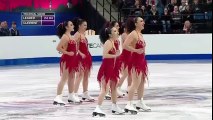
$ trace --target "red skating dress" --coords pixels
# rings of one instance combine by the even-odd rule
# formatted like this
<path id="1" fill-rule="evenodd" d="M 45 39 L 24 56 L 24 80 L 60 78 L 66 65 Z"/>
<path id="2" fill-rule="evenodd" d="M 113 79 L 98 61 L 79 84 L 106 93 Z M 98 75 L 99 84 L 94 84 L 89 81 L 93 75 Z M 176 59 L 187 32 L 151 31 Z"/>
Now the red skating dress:
<path id="1" fill-rule="evenodd" d="M 133 69 L 135 69 L 137 74 L 140 75 L 138 74 L 142 73 L 144 81 L 147 77 L 148 73 L 148 69 L 147 62 L 145 57 L 145 53 L 139 54 L 135 52 L 133 52 L 132 55 L 130 63 L 131 63 L 129 67 L 129 71 Z M 141 49 L 141 48 L 145 49 L 146 45 L 145 41 L 139 40 L 138 40 L 135 46 L 135 49 Z"/>
<path id="2" fill-rule="evenodd" d="M 119 40 L 115 40 L 114 43 L 114 47 L 115 45 L 116 50 L 119 50 L 119 46 L 120 44 Z"/>
<path id="3" fill-rule="evenodd" d="M 114 70 L 116 78 L 116 79 L 120 79 L 119 74 L 120 76 L 121 66 L 121 61 L 120 57 L 117 57 L 115 60 L 115 65 Z M 115 45 L 116 53 L 119 49 L 120 44 L 119 40 L 115 40 L 114 43 L 114 47 Z"/>
<path id="4" fill-rule="evenodd" d="M 62 66 L 63 64 L 67 66 L 64 68 L 68 69 L 69 73 L 77 71 L 77 45 L 75 40 L 70 40 L 68 43 L 67 51 L 70 52 L 74 52 L 74 55 L 72 56 L 66 55 L 68 54 L 64 54 L 61 56 L 60 63 L 60 72 L 62 75 L 63 71 L 63 66 Z"/>
<path id="5" fill-rule="evenodd" d="M 92 58 L 88 48 L 88 41 L 85 37 L 85 39 L 80 39 L 79 46 L 79 50 L 84 54 L 85 54 L 86 57 L 83 59 L 80 55 L 79 53 L 78 55 L 78 66 L 81 70 L 82 69 L 86 71 L 90 71 L 92 67 Z"/>
<path id="6" fill-rule="evenodd" d="M 129 67 L 131 60 L 132 53 L 129 51 L 125 49 L 124 48 L 120 56 L 120 58 L 121 66 L 125 67 L 122 69 L 125 69 Z"/>
<path id="7" fill-rule="evenodd" d="M 117 77 L 120 77 L 114 72 L 115 64 L 115 59 L 117 58 L 104 58 L 102 61 L 102 63 L 98 73 L 97 79 L 100 83 L 102 79 L 103 78 L 106 82 L 107 84 L 109 81 L 110 80 L 114 82 L 116 83 L 114 84 L 116 84 L 118 80 Z M 109 51 L 109 54 L 115 55 L 116 54 L 116 50 L 117 49 L 113 48 Z"/>

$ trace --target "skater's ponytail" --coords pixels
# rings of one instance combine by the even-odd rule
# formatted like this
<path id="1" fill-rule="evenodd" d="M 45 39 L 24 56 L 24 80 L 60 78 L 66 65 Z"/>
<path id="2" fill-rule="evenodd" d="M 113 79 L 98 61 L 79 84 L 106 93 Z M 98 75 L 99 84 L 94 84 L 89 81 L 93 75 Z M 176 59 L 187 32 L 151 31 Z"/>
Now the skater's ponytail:
<path id="1" fill-rule="evenodd" d="M 66 31 L 66 26 L 68 26 L 68 22 L 70 21 L 65 21 L 61 23 L 57 26 L 57 35 L 61 40 L 61 38 Z"/>
<path id="2" fill-rule="evenodd" d="M 100 36 L 99 37 L 102 44 L 103 44 L 110 38 L 109 34 L 110 36 L 112 27 L 109 27 L 105 28 L 105 27 L 101 29 L 99 34 Z"/>

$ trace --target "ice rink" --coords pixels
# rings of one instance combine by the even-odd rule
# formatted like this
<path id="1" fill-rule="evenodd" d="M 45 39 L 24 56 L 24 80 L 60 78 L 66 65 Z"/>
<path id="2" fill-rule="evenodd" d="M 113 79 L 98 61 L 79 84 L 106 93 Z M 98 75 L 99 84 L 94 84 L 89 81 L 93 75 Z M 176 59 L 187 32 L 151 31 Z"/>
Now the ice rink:
<path id="1" fill-rule="evenodd" d="M 149 61 L 149 86 L 146 85 L 145 99 L 148 106 L 152 107 L 152 112 L 140 112 L 136 115 L 124 114 L 126 115 L 111 115 L 111 101 L 105 100 L 102 107 L 107 114 L 106 118 L 92 117 L 92 113 L 97 104 L 97 100 L 93 103 L 89 102 L 85 102 L 80 105 L 73 105 L 71 104 L 65 107 L 57 106 L 52 105 L 53 100 L 56 95 L 56 88 L 60 78 L 58 64 L 40 65 L 31 65 L 7 67 L 0 67 L 0 120 L 94 120 L 160 120 L 211 120 L 212 118 L 212 61 Z M 90 93 L 96 100 L 99 93 L 99 86 L 96 78 L 100 63 L 94 63 L 89 86 Z M 117 99 L 119 104 L 123 109 L 127 102 L 127 97 Z M 63 99 L 67 102 L 68 89 L 66 84 L 63 94 Z M 126 80 L 125 83 L 121 88 L 126 91 Z M 79 90 L 80 96 L 82 92 L 82 84 Z"/>

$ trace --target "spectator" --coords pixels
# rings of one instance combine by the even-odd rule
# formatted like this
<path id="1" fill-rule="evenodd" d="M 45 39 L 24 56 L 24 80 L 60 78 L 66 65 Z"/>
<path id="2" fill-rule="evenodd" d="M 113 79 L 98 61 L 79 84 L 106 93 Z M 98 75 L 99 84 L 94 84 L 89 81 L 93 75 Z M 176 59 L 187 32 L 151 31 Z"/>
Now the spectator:
<path id="1" fill-rule="evenodd" d="M 194 2 L 191 7 L 192 9 L 192 11 L 194 15 L 193 17 L 195 18 L 193 18 L 195 22 L 203 22 L 205 20 L 205 16 L 203 8 L 203 5 L 199 3 L 199 0 L 194 0 Z"/>
<path id="2" fill-rule="evenodd" d="M 174 6 L 177 6 L 177 1 L 175 0 L 171 0 L 171 1 L 168 5 L 167 7 L 169 12 L 172 13 L 174 10 Z"/>
<path id="3" fill-rule="evenodd" d="M 3 22 L 0 21 L 0 36 L 3 36 L 2 27 Z"/>
<path id="4" fill-rule="evenodd" d="M 159 13 L 159 15 L 162 15 L 164 13 L 164 9 L 165 7 L 162 2 L 162 0 L 158 0 L 157 3 L 156 8 L 157 6 L 157 10 Z"/>
<path id="5" fill-rule="evenodd" d="M 152 29 L 151 32 L 154 33 L 159 33 L 160 29 L 159 22 L 159 11 L 158 13 L 157 9 L 155 5 L 153 5 L 150 12 L 149 13 L 150 16 L 149 21 L 150 24 Z"/>
<path id="6" fill-rule="evenodd" d="M 203 13 L 203 5 L 199 3 L 199 0 L 194 0 L 192 6 L 191 6 L 193 14 L 194 13 Z"/>
<path id="7" fill-rule="evenodd" d="M 188 34 L 195 33 L 195 30 L 193 29 L 191 24 L 190 21 L 186 20 L 188 21 L 185 21 L 182 33 Z"/>
<path id="8" fill-rule="evenodd" d="M 19 36 L 20 34 L 19 35 L 19 30 L 17 28 L 16 22 L 12 22 L 12 26 L 10 30 L 10 35 L 13 36 Z"/>
<path id="9" fill-rule="evenodd" d="M 166 9 L 165 7 L 164 12 L 161 18 L 161 22 L 163 27 L 163 33 L 170 33 L 171 31 L 171 16 L 167 8 Z"/>
<path id="10" fill-rule="evenodd" d="M 158 0 L 147 0 L 147 3 L 146 4 L 151 6 L 155 5 L 156 7 L 157 3 Z"/>
<path id="11" fill-rule="evenodd" d="M 141 11 L 143 17 L 144 16 L 147 14 L 146 8 L 143 4 L 141 7 Z"/>
<path id="12" fill-rule="evenodd" d="M 186 10 L 186 6 L 188 5 L 187 0 L 181 0 L 181 5 L 179 6 L 179 10 L 181 13 Z"/>
<path id="13" fill-rule="evenodd" d="M 180 30 L 181 22 L 181 13 L 179 11 L 178 6 L 174 6 L 174 10 L 171 14 L 173 23 L 172 27 L 174 32 L 178 32 L 179 28 Z"/>
<path id="14" fill-rule="evenodd" d="M 1 33 L 1 36 L 9 36 L 10 35 L 10 31 L 9 31 L 7 22 L 6 21 L 2 21 L 4 22 L 1 22 L 1 31 L 0 29 Z"/>
<path id="15" fill-rule="evenodd" d="M 131 15 L 142 16 L 141 9 L 141 4 L 140 0 L 135 0 L 134 10 L 131 12 L 133 14 Z"/>
<path id="16" fill-rule="evenodd" d="M 212 19 L 212 0 L 207 0 L 206 5 L 205 9 L 206 8 L 205 12 L 206 16 L 206 19 L 211 21 Z"/>
<path id="17" fill-rule="evenodd" d="M 184 11 L 182 13 L 181 11 L 183 23 L 184 22 L 187 20 L 192 21 L 193 20 L 192 13 L 190 9 L 190 6 L 188 5 L 186 5 L 186 7 Z"/>

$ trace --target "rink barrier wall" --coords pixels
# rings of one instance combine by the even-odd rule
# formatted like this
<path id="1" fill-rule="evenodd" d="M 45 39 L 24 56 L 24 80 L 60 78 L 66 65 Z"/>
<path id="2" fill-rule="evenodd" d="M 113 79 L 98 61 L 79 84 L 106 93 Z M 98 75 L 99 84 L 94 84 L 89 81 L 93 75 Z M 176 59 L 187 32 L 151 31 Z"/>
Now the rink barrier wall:
<path id="1" fill-rule="evenodd" d="M 143 35 L 146 42 L 147 47 L 146 48 L 146 58 L 149 60 L 212 60 L 212 34 L 153 34 L 155 35 L 149 34 L 151 35 Z M 56 49 L 57 44 L 60 40 L 55 36 L 20 36 L 16 37 L 0 37 L 0 66 L 14 65 L 33 64 L 39 64 L 58 63 L 60 59 L 61 53 L 60 55 Z M 89 43 L 89 49 L 93 57 L 93 61 L 102 61 L 102 44 L 100 43 L 99 36 L 95 36 L 87 36 Z"/>

